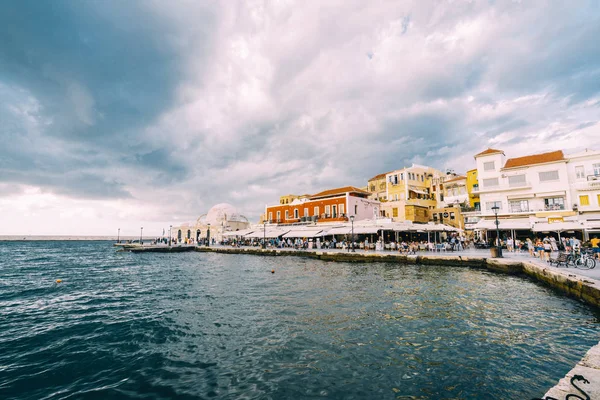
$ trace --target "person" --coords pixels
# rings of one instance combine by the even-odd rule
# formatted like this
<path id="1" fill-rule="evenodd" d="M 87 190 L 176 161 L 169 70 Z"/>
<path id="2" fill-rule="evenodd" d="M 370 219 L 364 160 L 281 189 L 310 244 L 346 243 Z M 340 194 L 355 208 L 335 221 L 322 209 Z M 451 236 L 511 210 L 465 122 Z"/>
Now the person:
<path id="1" fill-rule="evenodd" d="M 512 237 L 508 237 L 506 241 L 507 249 L 508 252 L 513 252 L 514 248 L 513 247 L 513 241 Z"/>
<path id="2" fill-rule="evenodd" d="M 538 258 L 543 259 L 544 251 L 543 243 L 541 239 L 539 238 L 540 237 L 536 238 L 535 248 Z"/>
<path id="3" fill-rule="evenodd" d="M 590 244 L 591 243 L 595 259 L 599 257 L 600 249 L 600 245 L 599 247 L 600 241 L 597 236 L 595 236 L 590 240 Z"/>
<path id="4" fill-rule="evenodd" d="M 574 253 L 578 254 L 580 251 L 581 246 L 581 242 L 576 237 L 572 237 L 572 248 Z"/>
<path id="5" fill-rule="evenodd" d="M 548 237 L 545 237 L 543 241 L 544 257 L 546 261 L 549 261 L 550 259 L 552 249 L 550 241 Z M 540 258 L 542 260 L 543 260 L 541 256 Z"/>
<path id="6" fill-rule="evenodd" d="M 532 239 L 528 237 L 526 240 L 528 250 L 530 255 L 533 256 L 534 256 L 534 245 Z"/>
<path id="7" fill-rule="evenodd" d="M 367 252 L 369 248 L 369 243 L 368 238 L 365 238 L 364 244 L 364 248 L 365 252 Z"/>

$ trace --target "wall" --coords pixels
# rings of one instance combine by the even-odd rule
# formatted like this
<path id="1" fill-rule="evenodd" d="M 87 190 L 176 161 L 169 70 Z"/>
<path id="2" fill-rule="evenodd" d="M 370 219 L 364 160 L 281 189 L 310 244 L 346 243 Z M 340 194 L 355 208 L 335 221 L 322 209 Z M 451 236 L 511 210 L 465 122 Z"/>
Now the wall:
<path id="1" fill-rule="evenodd" d="M 376 219 L 379 215 L 379 211 L 382 204 L 378 201 L 352 196 L 348 196 L 348 205 L 349 203 L 348 215 L 355 215 L 355 221 L 370 219 Z"/>
<path id="2" fill-rule="evenodd" d="M 467 179 L 466 183 L 467 187 L 467 192 L 469 196 L 469 203 L 470 207 L 476 207 L 476 203 L 480 203 L 479 191 L 478 184 L 478 173 L 477 169 L 472 169 L 474 170 L 467 171 L 467 176 L 466 174 Z"/>

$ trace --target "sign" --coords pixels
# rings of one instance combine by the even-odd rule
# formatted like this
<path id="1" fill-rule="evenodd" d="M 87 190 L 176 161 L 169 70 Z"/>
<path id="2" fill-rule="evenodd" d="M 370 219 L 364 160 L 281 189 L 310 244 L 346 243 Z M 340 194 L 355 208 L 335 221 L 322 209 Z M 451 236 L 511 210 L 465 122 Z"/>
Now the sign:
<path id="1" fill-rule="evenodd" d="M 548 223 L 557 223 L 564 222 L 564 221 L 563 217 L 549 217 L 548 219 Z"/>

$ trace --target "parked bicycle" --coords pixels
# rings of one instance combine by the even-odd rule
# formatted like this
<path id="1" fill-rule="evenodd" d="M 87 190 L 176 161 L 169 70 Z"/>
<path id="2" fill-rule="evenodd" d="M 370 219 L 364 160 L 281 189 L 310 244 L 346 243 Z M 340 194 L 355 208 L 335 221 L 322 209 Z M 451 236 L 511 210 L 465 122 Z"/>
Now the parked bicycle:
<path id="1" fill-rule="evenodd" d="M 591 269 L 595 268 L 596 264 L 596 260 L 594 257 L 593 251 L 585 249 L 579 252 L 575 257 L 575 262 L 574 267 L 582 269 Z"/>

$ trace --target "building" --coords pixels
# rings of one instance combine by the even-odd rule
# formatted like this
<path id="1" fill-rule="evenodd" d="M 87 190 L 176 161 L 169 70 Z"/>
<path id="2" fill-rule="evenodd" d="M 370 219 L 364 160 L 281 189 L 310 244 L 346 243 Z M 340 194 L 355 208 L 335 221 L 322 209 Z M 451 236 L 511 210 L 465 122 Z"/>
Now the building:
<path id="1" fill-rule="evenodd" d="M 488 230 L 495 230 L 494 218 L 497 210 L 501 230 L 510 230 L 512 235 L 528 235 L 532 232 L 543 234 L 566 232 L 580 235 L 584 229 L 578 217 L 577 206 L 573 200 L 568 171 L 568 160 L 561 151 L 557 151 L 507 159 L 503 151 L 494 149 L 488 149 L 475 156 L 478 178 L 482 220 L 475 226 Z"/>
<path id="2" fill-rule="evenodd" d="M 236 208 L 230 204 L 226 203 L 221 203 L 211 207 L 208 213 L 201 215 L 195 222 L 171 227 L 171 237 L 180 241 L 192 240 L 197 242 L 201 239 L 205 239 L 209 236 L 217 241 L 221 241 L 225 232 L 232 231 L 243 230 L 248 228 L 250 224 L 247 218 L 238 212 Z"/>
<path id="3" fill-rule="evenodd" d="M 578 212 L 580 220 L 585 221 L 588 228 L 588 233 L 600 234 L 600 151 L 591 151 L 588 150 L 567 156 L 567 166 L 570 185 L 571 198 L 574 200 L 573 208 Z"/>
<path id="4" fill-rule="evenodd" d="M 367 191 L 370 193 L 369 198 L 375 200 L 381 201 L 382 202 L 387 201 L 387 197 L 386 172 L 381 174 L 377 175 L 372 178 L 368 180 Z"/>
<path id="5" fill-rule="evenodd" d="M 480 210 L 480 205 L 479 186 L 477 168 L 467 171 L 466 178 L 467 192 L 469 196 L 469 206 L 476 211 Z"/>
<path id="6" fill-rule="evenodd" d="M 431 210 L 437 207 L 437 201 L 432 191 L 432 180 L 441 177 L 443 173 L 431 167 L 414 164 L 410 167 L 388 172 L 386 175 L 386 196 L 387 202 L 382 203 L 382 216 L 398 221 L 406 220 L 421 223 L 426 223 L 430 220 Z"/>
<path id="7" fill-rule="evenodd" d="M 301 200 L 306 198 L 310 196 L 310 195 L 307 194 L 301 195 L 288 194 L 280 197 L 280 204 L 287 204 L 291 203 L 295 200 L 297 199 Z"/>
<path id="8" fill-rule="evenodd" d="M 287 224 L 317 222 L 338 222 L 347 221 L 351 215 L 357 220 L 376 219 L 380 211 L 380 201 L 368 199 L 370 193 L 352 186 L 347 186 L 328 190 L 302 198 L 296 198 L 289 203 L 272 206 L 266 206 L 265 211 L 268 223 Z"/>

